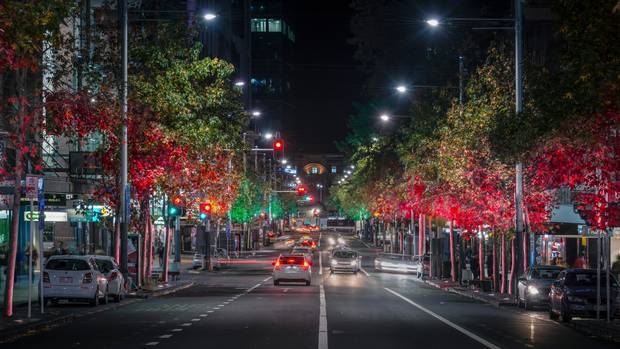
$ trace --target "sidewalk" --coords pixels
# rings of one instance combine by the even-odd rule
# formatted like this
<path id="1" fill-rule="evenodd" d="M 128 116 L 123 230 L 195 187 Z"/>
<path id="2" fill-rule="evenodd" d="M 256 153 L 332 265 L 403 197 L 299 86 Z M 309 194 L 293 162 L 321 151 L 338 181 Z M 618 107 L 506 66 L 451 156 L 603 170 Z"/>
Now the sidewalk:
<path id="1" fill-rule="evenodd" d="M 445 291 L 457 294 L 499 307 L 513 307 L 517 305 L 515 299 L 511 296 L 492 293 L 486 293 L 474 288 L 468 288 L 460 285 L 449 280 L 421 280 L 422 282 Z M 588 335 L 595 336 L 614 342 L 620 342 L 620 320 L 614 320 L 609 323 L 603 320 L 590 319 L 584 318 L 576 318 L 566 325 Z M 552 320 L 546 320 L 555 322 L 561 324 Z"/>
<path id="2" fill-rule="evenodd" d="M 517 304 L 515 299 L 511 295 L 495 293 L 487 293 L 475 288 L 463 286 L 457 282 L 453 282 L 449 280 L 429 280 L 425 279 L 424 282 L 430 285 L 440 289 L 484 302 L 498 307 L 503 306 L 516 306 Z"/>
<path id="3" fill-rule="evenodd" d="M 14 316 L 10 319 L 0 318 L 0 344 L 23 336 L 33 334 L 39 331 L 62 325 L 83 317 L 105 311 L 107 311 L 138 302 L 150 297 L 158 297 L 177 292 L 186 288 L 193 286 L 195 282 L 188 280 L 183 281 L 173 282 L 164 285 L 160 285 L 156 290 L 133 292 L 128 294 L 126 299 L 119 303 L 115 303 L 111 301 L 106 305 L 101 305 L 97 307 L 93 307 L 83 304 L 75 303 L 56 305 L 51 305 L 45 308 L 45 314 L 41 314 L 38 303 L 34 303 L 32 307 L 32 317 L 28 320 L 27 313 L 27 306 L 18 306 L 14 308 Z"/>

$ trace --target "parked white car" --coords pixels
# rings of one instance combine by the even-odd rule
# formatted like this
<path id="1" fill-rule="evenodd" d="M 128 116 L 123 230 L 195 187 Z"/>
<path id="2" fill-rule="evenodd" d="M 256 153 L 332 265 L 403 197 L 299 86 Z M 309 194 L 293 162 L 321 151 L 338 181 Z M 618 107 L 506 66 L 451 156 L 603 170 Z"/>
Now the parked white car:
<path id="1" fill-rule="evenodd" d="M 113 297 L 114 301 L 118 302 L 124 298 L 126 294 L 125 280 L 114 258 L 110 256 L 97 255 L 93 256 L 100 272 L 102 272 L 106 277 L 108 281 L 108 295 Z"/>
<path id="2" fill-rule="evenodd" d="M 63 255 L 59 255 L 50 257 L 45 266 L 43 274 L 43 294 L 45 304 L 49 301 L 56 303 L 60 300 L 87 302 L 94 306 L 98 305 L 100 300 L 105 304 L 108 300 L 108 281 L 106 277 L 98 268 L 93 256 Z"/>

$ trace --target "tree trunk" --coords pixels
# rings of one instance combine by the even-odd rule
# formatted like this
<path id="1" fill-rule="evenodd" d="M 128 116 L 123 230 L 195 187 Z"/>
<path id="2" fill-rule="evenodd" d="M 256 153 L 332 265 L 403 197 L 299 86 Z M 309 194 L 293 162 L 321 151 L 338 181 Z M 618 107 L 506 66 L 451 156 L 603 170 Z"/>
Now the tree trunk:
<path id="1" fill-rule="evenodd" d="M 21 179 L 23 175 L 22 159 L 21 155 L 18 155 L 18 159 L 16 160 L 15 177 L 15 188 L 13 198 L 13 202 L 11 228 L 9 239 L 9 251 L 7 267 L 5 290 L 4 296 L 5 316 L 8 317 L 13 317 L 13 293 L 15 280 L 16 266 L 16 260 L 19 229 L 19 225 L 21 194 Z M 20 151 L 16 149 L 16 153 L 20 154 Z"/>
<path id="2" fill-rule="evenodd" d="M 449 222 L 449 237 L 450 251 L 451 273 L 451 277 L 452 283 L 456 281 L 455 260 L 454 241 L 453 226 L 453 222 L 452 218 Z"/>
<path id="3" fill-rule="evenodd" d="M 500 293 L 504 294 L 505 292 L 506 280 L 506 258 L 505 239 L 505 235 L 506 234 L 502 233 L 501 240 L 501 282 Z"/>
<path id="4" fill-rule="evenodd" d="M 479 227 L 479 249 L 478 253 L 479 253 L 478 259 L 479 263 L 479 277 L 480 281 L 484 280 L 484 270 L 485 266 L 484 261 L 484 236 L 480 226 Z"/>
<path id="5" fill-rule="evenodd" d="M 508 292 L 511 296 L 513 293 L 513 286 L 515 269 L 516 265 L 515 260 L 515 240 L 514 237 L 511 241 L 511 274 L 509 280 L 509 287 Z"/>
<path id="6" fill-rule="evenodd" d="M 492 285 L 493 292 L 497 292 L 497 251 L 496 253 L 497 246 L 496 235 L 494 232 L 492 240 L 492 277 L 493 287 Z"/>
<path id="7" fill-rule="evenodd" d="M 153 250 L 153 224 L 151 216 L 150 205 L 150 198 L 147 201 L 147 212 L 146 216 L 147 226 L 147 233 L 148 237 L 147 248 L 146 252 L 147 258 L 145 278 L 150 278 L 152 272 Z"/>
<path id="8" fill-rule="evenodd" d="M 141 203 L 142 214 L 141 214 L 143 221 L 143 230 L 142 253 L 140 266 L 142 279 L 141 281 L 143 285 L 146 278 L 146 268 L 147 254 L 148 232 L 148 224 L 146 211 L 148 209 L 144 199 Z"/>

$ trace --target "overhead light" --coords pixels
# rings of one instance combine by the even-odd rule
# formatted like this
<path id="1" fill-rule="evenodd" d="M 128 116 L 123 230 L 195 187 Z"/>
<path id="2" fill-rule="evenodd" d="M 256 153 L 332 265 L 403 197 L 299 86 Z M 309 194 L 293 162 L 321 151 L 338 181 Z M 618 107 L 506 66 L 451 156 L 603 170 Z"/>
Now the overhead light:
<path id="1" fill-rule="evenodd" d="M 245 84 L 245 82 L 243 81 L 237 81 L 233 84 L 238 87 L 243 87 Z"/>
<path id="2" fill-rule="evenodd" d="M 282 159 L 281 162 L 283 164 L 287 164 L 287 160 L 286 159 Z"/>
<path id="3" fill-rule="evenodd" d="M 390 119 L 389 115 L 385 114 L 381 114 L 383 115 L 380 115 L 380 119 L 385 122 L 389 121 Z"/>
<path id="4" fill-rule="evenodd" d="M 254 111 L 250 114 L 252 114 L 252 116 L 256 117 L 261 116 L 262 113 L 259 111 Z"/>
<path id="5" fill-rule="evenodd" d="M 217 19 L 217 15 L 213 13 L 207 13 L 204 15 L 204 19 L 207 21 L 211 21 L 215 19 L 216 17 Z"/>
<path id="6" fill-rule="evenodd" d="M 426 20 L 426 22 L 429 26 L 433 27 L 437 27 L 440 23 L 439 20 L 433 18 L 431 19 Z"/>
<path id="7" fill-rule="evenodd" d="M 407 87 L 403 85 L 400 85 L 396 87 L 396 89 L 399 93 L 403 94 L 403 93 L 407 92 Z"/>
<path id="8" fill-rule="evenodd" d="M 269 133 L 267 133 L 263 136 L 268 140 L 272 139 L 273 138 L 273 134 L 268 132 Z"/>

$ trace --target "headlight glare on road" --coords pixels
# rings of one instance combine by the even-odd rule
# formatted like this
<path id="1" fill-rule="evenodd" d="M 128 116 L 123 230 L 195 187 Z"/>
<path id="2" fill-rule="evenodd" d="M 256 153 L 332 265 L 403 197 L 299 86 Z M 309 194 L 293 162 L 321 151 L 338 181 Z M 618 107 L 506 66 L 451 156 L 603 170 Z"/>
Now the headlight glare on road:
<path id="1" fill-rule="evenodd" d="M 528 287 L 528 292 L 533 295 L 535 295 L 539 294 L 539 291 L 535 286 L 531 285 L 529 286 Z"/>

